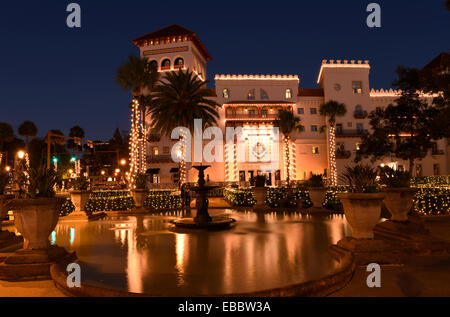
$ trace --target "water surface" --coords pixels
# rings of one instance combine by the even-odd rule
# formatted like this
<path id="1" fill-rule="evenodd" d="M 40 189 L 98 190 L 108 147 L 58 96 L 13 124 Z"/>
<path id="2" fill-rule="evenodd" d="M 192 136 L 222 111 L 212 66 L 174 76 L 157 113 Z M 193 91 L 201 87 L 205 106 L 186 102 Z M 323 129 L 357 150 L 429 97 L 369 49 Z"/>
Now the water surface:
<path id="1" fill-rule="evenodd" d="M 304 215 L 297 213 L 275 214 L 258 214 L 251 212 L 238 212 L 230 210 L 214 210 L 212 214 L 227 214 L 237 220 L 237 225 L 229 231 L 196 231 L 188 233 L 176 233 L 170 230 L 170 220 L 182 214 L 174 215 L 111 216 L 99 221 L 87 222 L 60 222 L 51 237 L 51 242 L 75 251 L 80 261 L 82 273 L 82 281 L 133 292 L 165 296 L 207 295 L 248 292 L 269 289 L 307 281 L 323 277 L 339 267 L 338 263 L 329 255 L 327 247 L 350 233 L 350 228 L 342 215 Z"/>

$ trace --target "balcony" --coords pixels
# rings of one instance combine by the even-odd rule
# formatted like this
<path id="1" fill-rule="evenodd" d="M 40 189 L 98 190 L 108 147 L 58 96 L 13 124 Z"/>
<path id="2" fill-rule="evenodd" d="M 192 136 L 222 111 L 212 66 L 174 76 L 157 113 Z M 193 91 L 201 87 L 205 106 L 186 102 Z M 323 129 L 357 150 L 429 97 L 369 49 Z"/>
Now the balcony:
<path id="1" fill-rule="evenodd" d="M 354 113 L 354 118 L 357 119 L 365 119 L 368 115 L 367 111 L 359 110 L 355 110 Z"/>
<path id="2" fill-rule="evenodd" d="M 444 155 L 444 150 L 434 149 L 433 148 L 431 154 L 434 155 Z"/>
<path id="3" fill-rule="evenodd" d="M 150 163 L 170 162 L 172 162 L 172 158 L 170 154 L 163 154 L 161 155 L 151 155 L 147 157 L 147 162 Z"/>
<path id="4" fill-rule="evenodd" d="M 278 118 L 278 114 L 276 113 L 254 112 L 256 113 L 247 112 L 249 113 L 227 113 L 225 117 L 227 118 L 225 119 L 242 120 L 275 120 Z"/>
<path id="5" fill-rule="evenodd" d="M 347 159 L 351 157 L 351 152 L 347 150 L 340 148 L 336 150 L 336 159 Z"/>
<path id="6" fill-rule="evenodd" d="M 368 130 L 360 129 L 336 129 L 336 136 L 339 137 L 360 137 L 364 134 L 368 132 Z"/>
<path id="7" fill-rule="evenodd" d="M 180 69 L 184 69 L 184 65 L 182 64 L 180 65 L 174 65 L 174 69 L 178 69 L 176 70 Z"/>

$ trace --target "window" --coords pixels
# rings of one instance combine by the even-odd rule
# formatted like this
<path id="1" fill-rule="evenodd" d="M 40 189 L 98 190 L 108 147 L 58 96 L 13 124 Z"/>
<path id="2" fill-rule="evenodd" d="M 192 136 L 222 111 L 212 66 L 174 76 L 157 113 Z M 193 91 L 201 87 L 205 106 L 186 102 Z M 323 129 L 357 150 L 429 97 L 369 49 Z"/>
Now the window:
<path id="1" fill-rule="evenodd" d="M 166 154 L 170 153 L 170 148 L 168 146 L 164 146 L 163 149 L 163 153 Z"/>
<path id="2" fill-rule="evenodd" d="M 353 93 L 358 94 L 362 94 L 363 90 L 362 92 L 362 82 L 360 81 L 352 81 L 352 87 Z"/>
<path id="3" fill-rule="evenodd" d="M 315 154 L 319 154 L 319 147 L 317 146 L 313 146 L 312 149 L 312 153 Z"/>
<path id="4" fill-rule="evenodd" d="M 336 124 L 336 133 L 338 134 L 342 134 L 343 130 L 342 124 Z"/>
<path id="5" fill-rule="evenodd" d="M 433 174 L 436 175 L 440 175 L 440 173 L 439 164 L 433 164 Z"/>
<path id="6" fill-rule="evenodd" d="M 262 100 L 269 99 L 267 94 L 265 90 L 261 89 L 260 90 L 260 95 Z"/>
<path id="7" fill-rule="evenodd" d="M 251 91 L 250 89 L 247 95 L 247 99 L 250 100 L 254 100 L 255 98 L 255 89 L 251 89 Z"/>
<path id="8" fill-rule="evenodd" d="M 311 131 L 313 132 L 317 132 L 318 130 L 318 129 L 317 125 L 311 125 Z"/>
<path id="9" fill-rule="evenodd" d="M 159 152 L 158 146 L 153 146 L 152 149 L 152 155 L 154 156 L 158 156 Z"/>
<path id="10" fill-rule="evenodd" d="M 317 108 L 310 108 L 310 114 L 314 114 L 313 115 L 317 114 Z"/>
<path id="11" fill-rule="evenodd" d="M 404 171 L 404 166 L 402 165 L 398 165 L 398 170 L 400 171 Z"/>
<path id="12" fill-rule="evenodd" d="M 362 112 L 362 106 L 360 105 L 356 105 L 355 108 L 355 112 Z"/>
<path id="13" fill-rule="evenodd" d="M 266 118 L 268 114 L 268 111 L 266 110 L 261 110 L 261 117 Z"/>
<path id="14" fill-rule="evenodd" d="M 179 56 L 176 60 L 175 58 L 174 68 L 178 69 L 182 69 L 184 66 L 184 59 L 180 57 Z"/>
<path id="15" fill-rule="evenodd" d="M 356 150 L 360 150 L 360 144 L 362 143 L 356 143 Z"/>
<path id="16" fill-rule="evenodd" d="M 280 181 L 281 179 L 281 175 L 280 170 L 276 170 L 275 173 L 275 181 Z"/>
<path id="17" fill-rule="evenodd" d="M 171 63 L 169 59 L 164 59 L 161 64 L 161 69 L 170 69 Z"/>
<path id="18" fill-rule="evenodd" d="M 230 98 L 230 93 L 229 89 L 225 88 L 223 90 L 223 98 L 228 99 Z"/>
<path id="19" fill-rule="evenodd" d="M 363 124 L 361 123 L 357 123 L 356 126 L 357 133 L 362 133 L 363 131 Z"/>
<path id="20" fill-rule="evenodd" d="M 239 171 L 239 181 L 245 181 L 245 171 Z"/>
<path id="21" fill-rule="evenodd" d="M 156 60 L 151 60 L 153 61 L 150 61 L 149 65 L 151 69 L 156 69 L 157 71 L 158 67 L 158 64 Z"/>
<path id="22" fill-rule="evenodd" d="M 421 164 L 417 164 L 416 167 L 416 176 L 418 177 L 422 176 L 422 171 L 423 173 L 422 169 L 422 165 Z"/>
<path id="23" fill-rule="evenodd" d="M 248 112 L 248 116 L 251 117 L 255 117 L 255 110 L 251 109 L 253 110 L 249 110 Z"/>
<path id="24" fill-rule="evenodd" d="M 285 97 L 286 99 L 290 99 L 292 96 L 292 92 L 290 88 L 287 88 L 285 91 Z"/>
<path id="25" fill-rule="evenodd" d="M 304 114 L 304 108 L 297 108 L 297 112 L 299 115 Z"/>
<path id="26" fill-rule="evenodd" d="M 348 127 L 352 127 L 352 122 L 348 122 L 347 125 Z"/>

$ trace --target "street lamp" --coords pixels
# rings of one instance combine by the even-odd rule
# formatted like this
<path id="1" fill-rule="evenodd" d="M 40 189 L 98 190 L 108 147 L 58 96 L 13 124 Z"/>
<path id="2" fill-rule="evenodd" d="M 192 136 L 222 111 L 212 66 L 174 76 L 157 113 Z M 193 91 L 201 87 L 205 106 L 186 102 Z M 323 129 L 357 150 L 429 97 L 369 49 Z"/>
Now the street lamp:
<path id="1" fill-rule="evenodd" d="M 23 159 L 25 156 L 25 152 L 21 150 L 21 151 L 18 152 L 17 155 L 19 159 Z"/>
<path id="2" fill-rule="evenodd" d="M 123 158 L 120 162 L 121 165 L 125 165 L 126 164 L 126 160 L 124 159 Z"/>
<path id="3" fill-rule="evenodd" d="M 11 169 L 10 166 L 6 166 L 6 169 L 5 167 L 6 172 L 10 172 Z"/>

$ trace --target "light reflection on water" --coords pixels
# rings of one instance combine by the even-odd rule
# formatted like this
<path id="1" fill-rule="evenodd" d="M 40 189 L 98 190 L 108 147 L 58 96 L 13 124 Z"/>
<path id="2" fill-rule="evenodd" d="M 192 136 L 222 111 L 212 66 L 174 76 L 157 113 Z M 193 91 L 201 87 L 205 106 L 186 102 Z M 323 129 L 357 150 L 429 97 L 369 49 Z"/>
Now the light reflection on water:
<path id="1" fill-rule="evenodd" d="M 221 214 L 226 213 L 237 220 L 237 226 L 228 231 L 177 233 L 170 231 L 170 221 L 175 215 L 131 216 L 112 216 L 100 221 L 86 222 L 64 222 L 57 225 L 55 237 L 51 237 L 57 244 L 76 251 L 82 270 L 82 280 L 111 287 L 140 293 L 144 292 L 164 296 L 207 295 L 254 291 L 273 288 L 315 279 L 330 273 L 340 265 L 332 259 L 327 250 L 329 244 L 335 243 L 350 232 L 350 228 L 342 215 L 326 215 L 276 214 L 258 214 L 250 212 L 236 212 L 229 210 L 213 210 L 212 214 Z"/>

